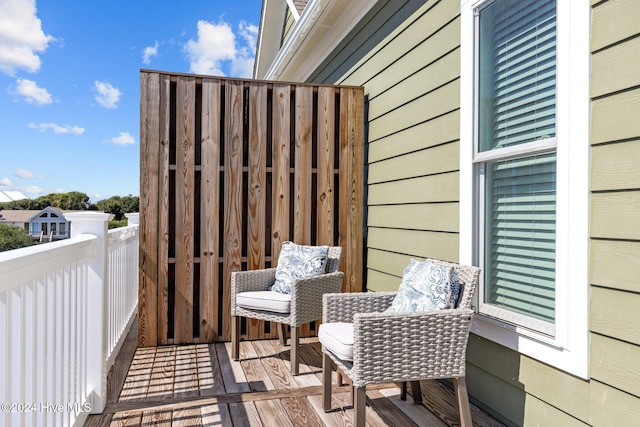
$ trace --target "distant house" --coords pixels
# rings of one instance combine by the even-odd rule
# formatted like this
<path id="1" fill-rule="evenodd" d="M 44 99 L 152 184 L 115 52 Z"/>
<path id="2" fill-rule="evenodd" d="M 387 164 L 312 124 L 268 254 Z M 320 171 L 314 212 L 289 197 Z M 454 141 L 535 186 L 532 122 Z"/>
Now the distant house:
<path id="1" fill-rule="evenodd" d="M 64 213 L 77 212 L 72 210 L 63 210 L 59 208 L 50 206 L 40 210 L 0 210 L 0 223 L 22 228 L 30 235 L 37 238 L 41 241 L 49 241 L 65 239 L 70 237 L 70 222 L 64 217 Z"/>
<path id="2" fill-rule="evenodd" d="M 484 273 L 467 354 L 467 382 L 472 400 L 507 425 L 637 425 L 640 414 L 640 262 L 640 58 L 640 8 L 635 0 L 590 1 L 506 0 L 309 1 L 302 11 L 290 0 L 264 0 L 254 74 L 255 79 L 364 86 L 366 138 L 366 288 L 370 291 L 396 290 L 410 258 L 436 258 L 481 266 Z"/>

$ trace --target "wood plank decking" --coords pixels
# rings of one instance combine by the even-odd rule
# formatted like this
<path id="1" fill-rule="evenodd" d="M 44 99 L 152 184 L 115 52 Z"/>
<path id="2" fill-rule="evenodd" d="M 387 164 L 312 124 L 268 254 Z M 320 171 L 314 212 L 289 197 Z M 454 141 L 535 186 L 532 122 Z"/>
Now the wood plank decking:
<path id="1" fill-rule="evenodd" d="M 294 376 L 289 373 L 289 347 L 282 347 L 277 340 L 245 341 L 241 343 L 241 362 L 231 361 L 230 343 L 198 344 L 144 348 L 136 348 L 135 323 L 110 374 L 108 404 L 103 414 L 90 416 L 85 423 L 86 427 L 103 426 L 351 426 L 353 414 L 349 386 L 335 386 L 332 405 L 335 410 L 327 414 L 322 410 L 321 393 L 321 360 L 320 345 L 315 338 L 302 339 L 300 375 Z M 399 389 L 394 383 L 367 387 L 367 423 L 371 426 L 458 426 L 457 404 L 453 393 L 445 386 L 436 382 L 423 382 L 422 387 L 423 405 L 415 405 L 410 397 L 404 402 L 399 399 Z M 502 426 L 478 408 L 471 406 L 474 426 Z"/>

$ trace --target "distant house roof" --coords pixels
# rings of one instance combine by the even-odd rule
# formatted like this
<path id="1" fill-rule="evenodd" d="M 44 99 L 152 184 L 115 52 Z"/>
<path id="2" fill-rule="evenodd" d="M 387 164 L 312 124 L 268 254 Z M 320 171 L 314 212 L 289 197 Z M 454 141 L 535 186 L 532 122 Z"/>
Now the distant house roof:
<path id="1" fill-rule="evenodd" d="M 46 208 L 41 210 L 0 210 L 0 216 L 1 214 L 0 222 L 23 223 L 29 222 L 34 218 L 46 211 L 54 211 L 58 213 L 61 218 L 64 213 L 77 212 L 81 212 L 76 210 L 63 210 L 57 207 L 52 207 L 50 206 Z"/>
<path id="2" fill-rule="evenodd" d="M 7 190 L 0 190 L 0 202 L 8 202 L 25 199 L 29 198 L 21 192 L 12 190 L 11 191 Z"/>

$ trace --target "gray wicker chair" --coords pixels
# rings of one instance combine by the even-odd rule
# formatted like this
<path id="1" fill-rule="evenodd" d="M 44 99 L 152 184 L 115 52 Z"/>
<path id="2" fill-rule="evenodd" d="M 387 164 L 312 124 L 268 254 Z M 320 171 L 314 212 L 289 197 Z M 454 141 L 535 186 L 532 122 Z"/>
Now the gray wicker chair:
<path id="1" fill-rule="evenodd" d="M 250 309 L 237 305 L 236 297 L 239 293 L 254 291 L 265 291 L 274 283 L 276 268 L 249 271 L 233 272 L 231 276 L 232 356 L 233 360 L 239 360 L 239 351 L 240 325 L 241 317 L 245 317 L 274 322 L 280 324 L 279 333 L 281 343 L 284 345 L 286 341 L 286 325 L 291 326 L 291 347 L 290 354 L 291 372 L 297 376 L 299 369 L 299 363 L 298 350 L 300 325 L 318 320 L 322 317 L 322 296 L 327 293 L 336 293 L 341 291 L 343 279 L 343 273 L 338 271 L 342 247 L 329 247 L 325 274 L 300 279 L 293 283 L 289 313 L 282 313 L 270 311 Z"/>
<path id="2" fill-rule="evenodd" d="M 472 423 L 465 378 L 466 351 L 472 314 L 472 299 L 479 280 L 480 268 L 432 260 L 428 260 L 436 263 L 454 266 L 463 289 L 457 308 L 438 311 L 405 313 L 383 313 L 391 304 L 397 292 L 381 292 L 334 294 L 325 295 L 323 299 L 323 323 L 339 322 L 352 323 L 354 328 L 353 347 L 353 361 L 342 360 L 323 346 L 323 404 L 325 412 L 331 410 L 331 381 L 334 364 L 339 370 L 339 374 L 348 376 L 354 390 L 354 425 L 365 426 L 366 385 L 370 384 L 396 382 L 403 382 L 402 396 L 406 397 L 406 381 L 411 382 L 415 402 L 421 402 L 420 380 L 452 378 L 458 401 L 461 425 L 471 427 Z"/>

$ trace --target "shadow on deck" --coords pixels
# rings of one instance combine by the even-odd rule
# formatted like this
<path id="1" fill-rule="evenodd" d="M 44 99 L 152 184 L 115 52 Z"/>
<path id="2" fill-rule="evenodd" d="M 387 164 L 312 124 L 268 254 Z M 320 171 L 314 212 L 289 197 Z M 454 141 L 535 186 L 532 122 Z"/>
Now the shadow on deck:
<path id="1" fill-rule="evenodd" d="M 317 339 L 302 339 L 300 374 L 293 377 L 289 371 L 289 347 L 281 347 L 277 340 L 246 341 L 241 343 L 241 362 L 233 362 L 230 357 L 230 343 L 199 344 L 136 349 L 137 338 L 135 322 L 109 375 L 108 403 L 103 414 L 88 416 L 85 426 L 285 426 L 352 426 L 353 411 L 348 386 L 334 386 L 332 406 L 335 410 L 326 414 L 322 409 L 321 364 L 321 349 Z M 400 390 L 395 384 L 384 384 L 367 387 L 367 425 L 375 426 L 457 426 L 459 422 L 455 397 L 450 389 L 436 381 L 422 382 L 423 403 L 417 406 L 410 397 L 405 401 L 399 400 Z M 498 422 L 472 404 L 473 426 L 503 426 Z"/>

